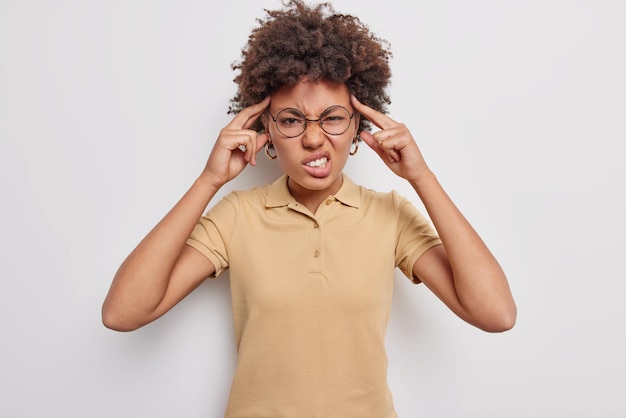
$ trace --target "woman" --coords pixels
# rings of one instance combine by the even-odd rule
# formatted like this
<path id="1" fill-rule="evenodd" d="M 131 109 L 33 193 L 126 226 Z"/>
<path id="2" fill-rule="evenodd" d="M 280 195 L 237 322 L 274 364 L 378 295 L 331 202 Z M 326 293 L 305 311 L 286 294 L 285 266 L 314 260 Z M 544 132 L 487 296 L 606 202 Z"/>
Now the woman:
<path id="1" fill-rule="evenodd" d="M 103 321 L 108 328 L 130 331 L 159 318 L 206 279 L 229 269 L 238 355 L 238 363 L 225 416 L 240 417 L 396 417 L 386 379 L 387 363 L 383 339 L 390 309 L 394 267 L 399 267 L 412 281 L 425 283 L 458 317 L 486 331 L 497 332 L 512 328 L 517 311 L 504 274 L 487 247 L 441 188 L 408 129 L 385 114 L 390 54 L 385 42 L 376 37 L 355 17 L 335 14 L 329 3 L 310 8 L 298 0 L 289 1 L 282 10 L 270 11 L 250 37 L 241 62 L 235 65 L 239 90 L 232 103 L 233 121 L 220 132 L 205 168 L 189 190 L 125 260 L 114 279 L 103 307 Z M 377 153 L 390 169 L 412 185 L 427 210 L 435 229 L 409 202 L 395 193 L 377 193 L 354 184 L 342 172 L 348 158 L 358 152 L 360 140 Z M 217 191 L 249 165 L 256 165 L 256 154 L 261 150 L 279 163 L 285 175 L 269 186 L 231 193 L 201 216 Z M 373 134 L 365 130 L 372 124 L 381 129 Z"/>

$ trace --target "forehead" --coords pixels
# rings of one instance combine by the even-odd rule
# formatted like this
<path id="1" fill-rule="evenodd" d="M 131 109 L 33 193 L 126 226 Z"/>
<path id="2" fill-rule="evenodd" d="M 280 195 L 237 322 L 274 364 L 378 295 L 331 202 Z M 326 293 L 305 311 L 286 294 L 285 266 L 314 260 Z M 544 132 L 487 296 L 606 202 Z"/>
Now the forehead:
<path id="1" fill-rule="evenodd" d="M 349 106 L 349 90 L 345 84 L 335 83 L 323 80 L 314 82 L 314 81 L 301 80 L 296 84 L 292 86 L 283 86 L 272 94 L 271 107 L 275 109 L 280 110 L 287 108 L 295 108 L 300 110 L 306 114 L 317 114 L 334 105 Z"/>

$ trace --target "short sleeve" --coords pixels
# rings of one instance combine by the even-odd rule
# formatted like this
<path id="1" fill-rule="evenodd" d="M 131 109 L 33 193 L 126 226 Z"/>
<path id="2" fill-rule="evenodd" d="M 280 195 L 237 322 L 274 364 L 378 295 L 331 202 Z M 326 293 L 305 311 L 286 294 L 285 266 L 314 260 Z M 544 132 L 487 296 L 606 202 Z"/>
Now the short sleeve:
<path id="1" fill-rule="evenodd" d="M 197 250 L 211 261 L 215 268 L 214 276 L 216 277 L 229 267 L 228 246 L 229 240 L 232 235 L 232 230 L 236 222 L 238 203 L 237 197 L 233 192 L 221 200 L 203 216 L 198 221 L 186 243 Z"/>
<path id="2" fill-rule="evenodd" d="M 421 213 L 417 209 L 413 204 L 406 199 L 402 197 L 394 191 L 392 193 L 397 216 L 396 243 L 396 266 L 402 271 L 404 275 L 412 280 L 416 284 L 421 282 L 413 274 L 412 270 L 416 261 L 424 252 L 433 247 L 441 244 L 441 240 L 429 220 Z"/>

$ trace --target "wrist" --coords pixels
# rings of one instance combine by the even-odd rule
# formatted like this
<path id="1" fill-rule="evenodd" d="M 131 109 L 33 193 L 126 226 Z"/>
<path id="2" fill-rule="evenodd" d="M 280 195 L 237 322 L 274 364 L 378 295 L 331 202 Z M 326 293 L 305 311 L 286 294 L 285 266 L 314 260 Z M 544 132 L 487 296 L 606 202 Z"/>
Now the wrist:
<path id="1" fill-rule="evenodd" d="M 434 173 L 429 168 L 425 166 L 425 167 L 415 173 L 410 177 L 406 179 L 414 188 L 420 185 L 437 179 Z"/>
<path id="2" fill-rule="evenodd" d="M 407 179 L 407 180 L 415 190 L 419 192 L 421 190 L 428 185 L 437 182 L 437 179 L 434 173 L 430 169 L 426 168 L 421 172 L 417 175 L 411 178 Z"/>
<path id="3" fill-rule="evenodd" d="M 215 194 L 225 183 L 218 180 L 213 176 L 209 172 L 203 171 L 201 175 L 195 180 L 194 185 L 199 187 L 203 190 L 209 191 L 211 194 Z"/>

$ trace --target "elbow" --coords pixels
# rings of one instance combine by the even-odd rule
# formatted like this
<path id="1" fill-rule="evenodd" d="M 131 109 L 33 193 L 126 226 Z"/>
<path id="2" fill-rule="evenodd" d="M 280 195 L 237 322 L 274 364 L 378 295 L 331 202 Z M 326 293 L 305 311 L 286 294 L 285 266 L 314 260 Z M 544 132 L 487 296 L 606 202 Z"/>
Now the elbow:
<path id="1" fill-rule="evenodd" d="M 137 327 L 133 327 L 123 321 L 119 320 L 117 317 L 103 313 L 102 318 L 102 322 L 105 327 L 112 330 L 122 332 L 128 332 L 137 329 Z"/>
<path id="2" fill-rule="evenodd" d="M 132 321 L 128 320 L 128 318 L 120 312 L 107 306 L 106 303 L 103 307 L 101 316 L 103 325 L 107 328 L 115 331 L 124 332 L 128 332 L 133 331 L 141 327 L 144 324 L 139 324 Z"/>
<path id="3" fill-rule="evenodd" d="M 510 330 L 514 327 L 515 323 L 515 318 L 511 319 L 508 319 L 497 322 L 494 322 L 487 325 L 479 326 L 483 331 L 491 333 L 500 333 L 505 332 Z"/>
<path id="4" fill-rule="evenodd" d="M 513 305 L 496 313 L 491 314 L 488 319 L 476 325 L 477 327 L 486 332 L 495 333 L 500 333 L 508 331 L 514 327 L 517 317 L 517 310 L 514 304 Z"/>

